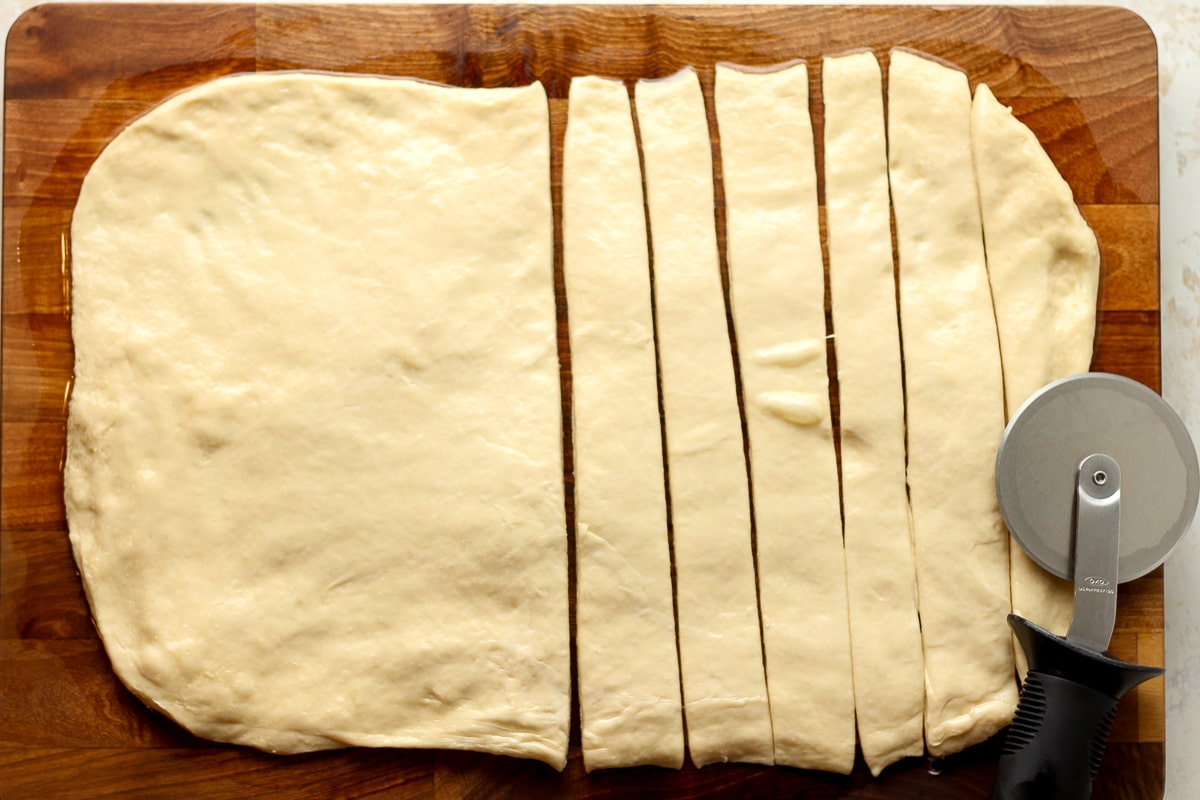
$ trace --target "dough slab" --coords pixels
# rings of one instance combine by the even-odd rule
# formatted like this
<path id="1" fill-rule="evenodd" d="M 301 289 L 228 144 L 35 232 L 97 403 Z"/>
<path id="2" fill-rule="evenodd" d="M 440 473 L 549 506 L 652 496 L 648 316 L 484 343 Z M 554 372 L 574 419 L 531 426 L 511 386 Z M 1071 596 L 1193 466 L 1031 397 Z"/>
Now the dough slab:
<path id="1" fill-rule="evenodd" d="M 560 392 L 553 293 L 548 108 L 543 88 L 458 90 L 400 80 L 281 73 L 221 79 L 176 96 L 130 126 L 103 151 L 83 184 L 72 227 L 73 325 L 76 359 L 64 478 L 71 539 L 97 625 L 117 673 L 136 695 L 202 736 L 286 753 L 350 745 L 475 749 L 565 764 L 570 696 L 566 544 L 561 455 Z"/>
<path id="2" fill-rule="evenodd" d="M 224 78 L 172 98 L 134 123 L 101 154 L 82 186 L 71 229 L 75 363 L 64 479 L 70 537 L 94 616 L 116 672 L 136 695 L 201 736 L 285 753 L 354 745 L 474 749 L 565 765 L 571 692 L 560 390 L 553 288 L 548 105 L 543 89 L 455 89 L 403 80 L 280 73 Z M 592 77 L 573 81 L 565 151 L 563 242 L 574 378 L 578 667 L 585 767 L 682 764 L 684 723 L 694 764 L 740 760 L 848 772 L 857 733 L 871 771 L 923 750 L 943 756 L 986 738 L 1007 722 L 1017 701 L 1008 631 L 1010 557 L 992 489 L 992 460 L 1005 415 L 1041 384 L 1089 366 L 1099 263 L 1095 239 L 1038 140 L 980 85 L 972 105 L 965 75 L 899 50 L 892 53 L 887 140 L 878 63 L 868 52 L 823 61 L 825 187 L 832 308 L 840 396 L 844 553 L 841 547 L 827 380 L 812 135 L 804 64 L 762 75 L 718 67 L 716 110 L 721 135 L 731 289 L 758 531 L 758 564 L 751 546 L 751 496 L 717 250 L 709 127 L 694 72 L 636 85 L 643 174 L 625 85 Z M 1017 552 L 1011 559 L 1011 607 L 1057 631 L 1070 619 L 1070 591 Z M 890 176 L 900 268 L 897 311 L 888 215 Z M 655 325 L 665 429 L 659 428 Z M 901 327 L 907 390 L 907 434 L 900 362 Z"/>

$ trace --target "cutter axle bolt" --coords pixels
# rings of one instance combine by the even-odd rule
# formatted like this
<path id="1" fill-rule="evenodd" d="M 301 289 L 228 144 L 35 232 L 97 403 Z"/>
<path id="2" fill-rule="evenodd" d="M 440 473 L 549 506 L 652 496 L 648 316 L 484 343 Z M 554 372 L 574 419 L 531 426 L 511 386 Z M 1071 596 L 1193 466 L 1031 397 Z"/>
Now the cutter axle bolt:
<path id="1" fill-rule="evenodd" d="M 1093 475 L 1093 480 L 1096 485 L 1099 486 L 1106 484 L 1108 477 L 1106 472 L 1102 470 L 1098 470 Z"/>

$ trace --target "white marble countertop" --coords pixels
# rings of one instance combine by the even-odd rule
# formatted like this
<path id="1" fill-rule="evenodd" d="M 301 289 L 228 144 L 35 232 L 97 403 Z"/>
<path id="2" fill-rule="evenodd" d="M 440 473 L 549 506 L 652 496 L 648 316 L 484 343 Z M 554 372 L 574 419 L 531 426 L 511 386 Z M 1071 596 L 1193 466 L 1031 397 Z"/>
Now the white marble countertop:
<path id="1" fill-rule="evenodd" d="M 1116 3 L 1141 15 L 1152 28 L 1158 42 L 1160 109 L 1160 207 L 1163 393 L 1183 417 L 1196 440 L 1200 442 L 1200 4 L 1195 0 L 1122 0 Z M 1187 536 L 1166 566 L 1165 596 L 1167 799 L 1183 800 L 1200 797 L 1200 534 Z M 34 0 L 0 0 L 0 22 L 5 32 L 22 12 L 39 3 Z M 1043 0 L 990 0 L 995 5 L 1049 5 Z M 858 4 L 881 5 L 877 0 L 858 0 Z M 1099 3 L 1065 2 L 1059 5 L 1094 5 Z M 928 0 L 907 0 L 911 3 L 933 4 Z"/>

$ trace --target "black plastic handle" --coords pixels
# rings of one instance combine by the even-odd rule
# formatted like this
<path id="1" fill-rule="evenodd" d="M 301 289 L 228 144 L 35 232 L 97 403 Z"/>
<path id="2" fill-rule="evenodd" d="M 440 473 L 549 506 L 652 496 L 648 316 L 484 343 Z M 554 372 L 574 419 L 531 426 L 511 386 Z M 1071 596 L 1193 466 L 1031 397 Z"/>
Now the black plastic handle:
<path id="1" fill-rule="evenodd" d="M 1104 654 L 1093 653 L 1047 631 L 1021 617 L 1010 615 L 1008 620 L 1024 650 L 1030 666 L 1015 717 L 1004 746 L 990 800 L 1086 800 L 1091 796 L 1092 784 L 1107 744 L 1110 727 L 1120 698 L 1134 686 L 1163 673 L 1163 669 L 1126 663 Z"/>

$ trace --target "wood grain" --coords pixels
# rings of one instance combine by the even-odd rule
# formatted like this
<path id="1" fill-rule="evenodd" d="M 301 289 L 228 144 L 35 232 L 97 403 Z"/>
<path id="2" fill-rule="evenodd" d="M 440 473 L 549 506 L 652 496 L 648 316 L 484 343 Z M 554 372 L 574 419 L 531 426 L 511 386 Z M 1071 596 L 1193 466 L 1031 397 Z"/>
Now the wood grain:
<path id="1" fill-rule="evenodd" d="M 857 48 L 912 47 L 961 65 L 973 83 L 985 82 L 1034 130 L 1067 180 L 1100 241 L 1103 265 L 1094 369 L 1117 372 L 1159 389 L 1157 69 L 1155 41 L 1142 21 L 1124 10 L 1100 8 L 345 6 L 64 4 L 36 7 L 17 21 L 9 35 L 5 79 L 2 376 L 0 397 L 0 796 L 5 798 L 178 797 L 610 798 L 645 797 L 983 798 L 987 795 L 1000 742 L 994 740 L 937 765 L 937 776 L 922 758 L 900 763 L 876 781 L 860 765 L 850 777 L 740 765 L 670 770 L 643 768 L 584 774 L 574 729 L 570 762 L 562 774 L 532 762 L 470 753 L 358 749 L 285 758 L 201 741 L 141 705 L 116 680 L 93 630 L 66 536 L 61 490 L 66 398 L 71 380 L 69 222 L 81 180 L 99 152 L 125 125 L 174 92 L 232 72 L 299 68 L 404 75 L 466 86 L 500 86 L 543 81 L 551 97 L 556 210 L 568 82 L 575 75 L 600 74 L 632 81 L 695 66 L 711 99 L 712 66 L 721 59 L 759 66 L 804 57 L 819 77 L 819 56 Z M 1160 797 L 1163 785 L 1163 681 L 1152 681 L 1121 704 L 1096 798 Z M 1162 664 L 1162 572 L 1122 588 L 1113 653 L 1143 663 Z M 569 413 L 569 358 L 558 246 L 558 296 L 565 413 Z M 819 83 L 814 78 L 814 123 L 820 126 Z"/>

